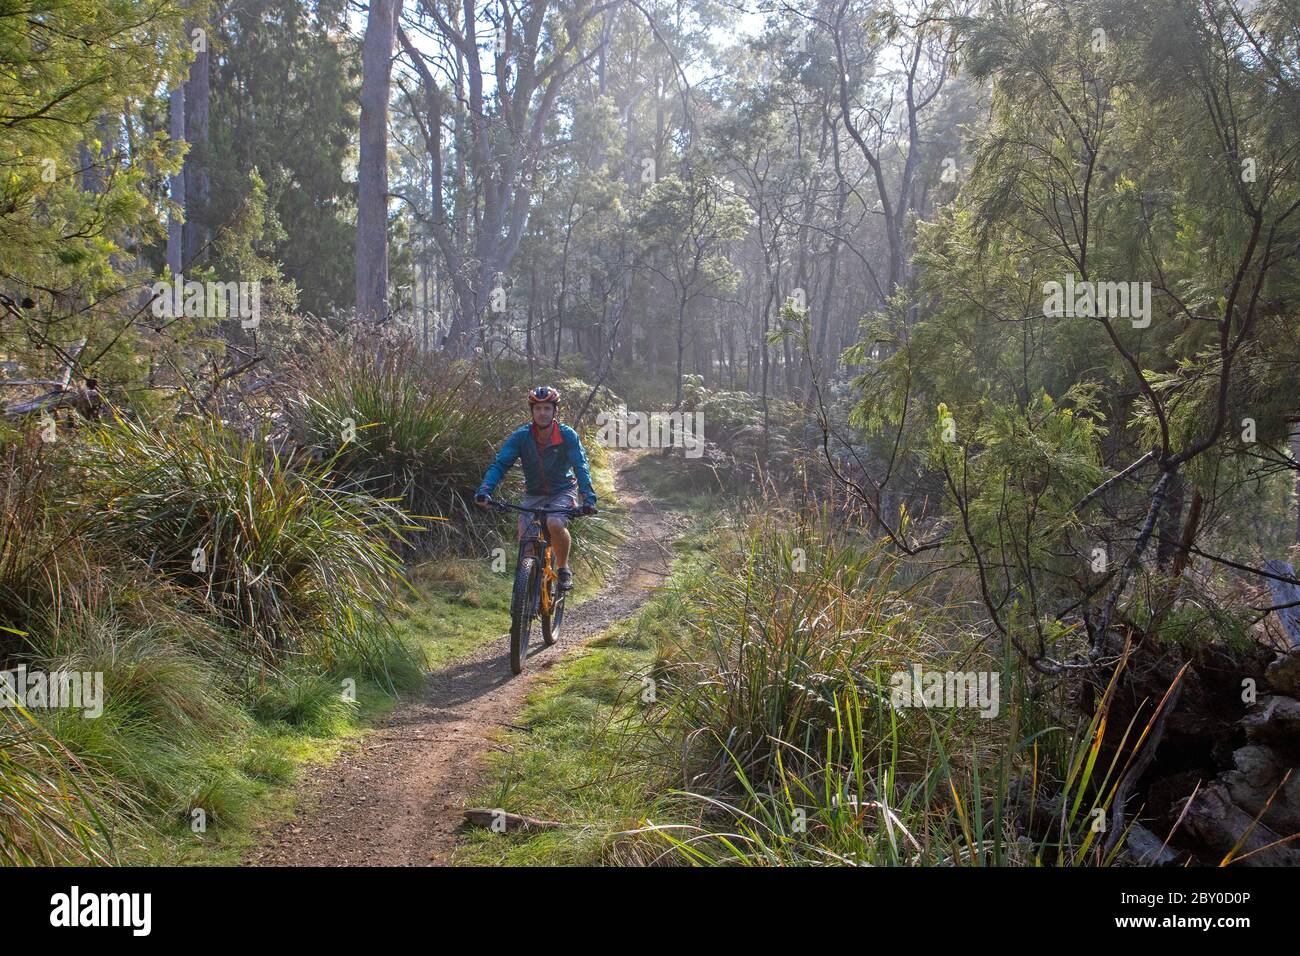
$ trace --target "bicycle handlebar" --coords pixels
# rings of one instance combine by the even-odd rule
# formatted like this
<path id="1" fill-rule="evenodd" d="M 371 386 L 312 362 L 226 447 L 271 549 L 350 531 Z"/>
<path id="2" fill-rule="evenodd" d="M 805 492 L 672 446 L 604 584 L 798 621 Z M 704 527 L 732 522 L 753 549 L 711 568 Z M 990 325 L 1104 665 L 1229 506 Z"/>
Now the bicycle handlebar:
<path id="1" fill-rule="evenodd" d="M 487 504 L 499 511 L 514 510 L 526 513 L 542 515 L 562 515 L 568 517 L 584 517 L 584 512 L 579 509 L 552 509 L 530 508 L 517 505 L 511 503 L 489 498 Z"/>

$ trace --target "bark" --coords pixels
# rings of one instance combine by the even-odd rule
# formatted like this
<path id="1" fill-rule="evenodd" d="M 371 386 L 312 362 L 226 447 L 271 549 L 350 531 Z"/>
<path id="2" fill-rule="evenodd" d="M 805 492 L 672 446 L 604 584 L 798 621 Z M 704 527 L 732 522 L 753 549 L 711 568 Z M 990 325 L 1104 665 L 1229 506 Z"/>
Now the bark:
<path id="1" fill-rule="evenodd" d="M 170 197 L 174 205 L 169 216 L 166 249 L 166 261 L 173 275 L 181 275 L 183 267 L 183 209 L 185 201 L 185 171 L 183 167 L 170 178 Z M 181 83 L 171 91 L 169 107 L 170 136 L 173 142 L 181 142 L 185 136 L 185 87 Z"/>
<path id="2" fill-rule="evenodd" d="M 387 197 L 388 109 L 393 47 L 402 0 L 371 0 L 362 50 L 363 75 L 360 98 L 360 151 L 358 177 L 356 264 L 356 295 L 358 318 L 376 322 L 388 314 Z"/>
<path id="3" fill-rule="evenodd" d="M 185 264 L 193 263 L 200 257 L 210 238 L 207 207 L 210 189 L 210 175 L 208 167 L 209 120 L 210 110 L 210 54 L 205 42 L 203 50 L 197 52 L 184 88 L 185 116 L 185 137 L 190 147 L 185 159 L 185 224 L 183 232 L 183 253 Z"/>
<path id="4" fill-rule="evenodd" d="M 1291 448 L 1293 459 L 1297 466 L 1296 479 L 1296 501 L 1297 505 L 1296 514 L 1295 541 L 1300 545 L 1300 418 L 1292 423 L 1293 429 L 1291 435 Z"/>

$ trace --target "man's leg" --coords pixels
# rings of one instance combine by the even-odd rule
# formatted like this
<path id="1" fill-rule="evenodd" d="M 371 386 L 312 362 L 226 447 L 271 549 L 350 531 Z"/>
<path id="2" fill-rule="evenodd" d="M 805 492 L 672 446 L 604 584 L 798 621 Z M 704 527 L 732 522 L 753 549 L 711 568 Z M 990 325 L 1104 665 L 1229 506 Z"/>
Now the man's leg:
<path id="1" fill-rule="evenodd" d="M 551 539 L 551 543 L 555 553 L 555 560 L 557 568 L 566 568 L 571 544 L 571 537 L 565 522 L 560 517 L 549 516 L 547 520 Z"/>

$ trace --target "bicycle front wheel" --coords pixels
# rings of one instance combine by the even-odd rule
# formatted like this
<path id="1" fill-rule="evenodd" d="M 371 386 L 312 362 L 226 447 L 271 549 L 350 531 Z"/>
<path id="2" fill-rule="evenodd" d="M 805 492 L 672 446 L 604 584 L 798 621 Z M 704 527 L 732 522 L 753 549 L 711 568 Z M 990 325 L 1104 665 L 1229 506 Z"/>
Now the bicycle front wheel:
<path id="1" fill-rule="evenodd" d="M 540 571 L 535 557 L 530 556 L 519 559 L 513 588 L 511 612 L 512 616 L 511 639 L 511 669 L 516 676 L 522 672 L 528 655 L 530 637 L 536 606 L 534 595 Z"/>

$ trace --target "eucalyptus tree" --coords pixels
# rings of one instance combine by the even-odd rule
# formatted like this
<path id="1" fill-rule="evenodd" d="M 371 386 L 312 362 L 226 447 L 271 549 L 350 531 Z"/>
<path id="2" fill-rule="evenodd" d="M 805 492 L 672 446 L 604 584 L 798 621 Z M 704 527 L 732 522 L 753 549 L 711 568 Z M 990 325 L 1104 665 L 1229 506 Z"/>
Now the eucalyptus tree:
<path id="1" fill-rule="evenodd" d="M 445 263 L 455 305 L 449 331 L 449 348 L 460 354 L 485 340 L 484 313 L 493 295 L 505 295 L 499 278 L 514 260 L 527 225 L 549 122 L 563 85 L 597 53 L 599 17 L 617 5 L 617 0 L 562 5 L 543 0 L 521 4 L 481 5 L 472 0 L 459 4 L 420 0 L 396 33 L 417 91 L 411 95 L 411 112 L 418 118 L 425 148 L 430 157 L 432 202 L 429 229 Z"/>
<path id="2" fill-rule="evenodd" d="M 716 299 L 734 286 L 738 274 L 727 255 L 727 246 L 743 237 L 750 221 L 747 208 L 705 161 L 691 157 L 680 163 L 677 172 L 656 182 L 643 198 L 635 218 L 635 227 L 650 251 L 645 267 L 663 280 L 672 291 L 676 353 L 676 382 L 675 405 L 680 406 L 682 395 L 683 358 L 688 340 L 688 318 L 701 300 Z"/>

